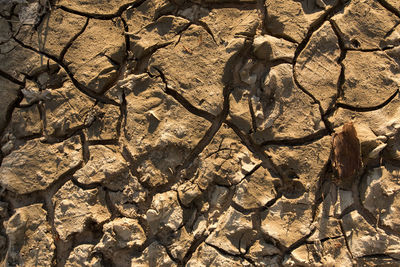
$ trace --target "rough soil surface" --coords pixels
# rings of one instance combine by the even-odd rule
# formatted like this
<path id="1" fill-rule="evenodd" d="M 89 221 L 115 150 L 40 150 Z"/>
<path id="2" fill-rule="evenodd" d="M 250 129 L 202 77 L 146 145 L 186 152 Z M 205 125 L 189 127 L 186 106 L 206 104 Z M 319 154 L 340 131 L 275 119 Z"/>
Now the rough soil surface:
<path id="1" fill-rule="evenodd" d="M 3 266 L 393 266 L 400 266 L 400 3 L 396 0 L 94 0 L 0 0 L 0 261 Z M 352 137 L 356 146 L 349 146 L 341 127 L 351 121 L 358 135 Z M 332 157 L 333 150 L 344 159 L 349 158 L 339 150 L 354 147 L 352 152 L 358 165 Z M 338 175 L 337 170 L 355 165 L 350 176 Z M 332 142 L 333 136 L 341 136 L 340 142 Z"/>

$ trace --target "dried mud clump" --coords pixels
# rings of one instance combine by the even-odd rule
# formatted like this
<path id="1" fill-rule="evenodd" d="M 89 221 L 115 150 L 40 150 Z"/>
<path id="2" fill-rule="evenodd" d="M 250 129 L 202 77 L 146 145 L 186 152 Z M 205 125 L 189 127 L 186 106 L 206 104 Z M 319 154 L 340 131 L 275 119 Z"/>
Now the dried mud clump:
<path id="1" fill-rule="evenodd" d="M 0 0 L 0 266 L 7 266 L 292 266 L 400 266 L 400 78 L 400 4 L 393 0 L 223 0 L 139 0 L 135 1 L 27 0 Z"/>

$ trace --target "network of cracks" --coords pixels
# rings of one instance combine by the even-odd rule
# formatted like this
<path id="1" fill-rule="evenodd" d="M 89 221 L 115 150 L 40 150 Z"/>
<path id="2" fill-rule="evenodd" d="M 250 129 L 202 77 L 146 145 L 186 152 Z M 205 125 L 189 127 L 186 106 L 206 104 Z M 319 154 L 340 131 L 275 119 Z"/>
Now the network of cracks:
<path id="1" fill-rule="evenodd" d="M 1 189 L 0 216 L 2 223 L 0 239 L 1 259 L 6 266 L 351 266 L 398 266 L 400 259 L 400 186 L 399 117 L 400 5 L 395 0 L 278 0 L 254 1 L 182 0 L 94 1 L 0 0 L 0 103 L 1 155 L 0 178 Z M 349 121 L 354 125 L 360 143 L 359 168 L 354 176 L 339 180 L 332 156 L 332 138 Z"/>

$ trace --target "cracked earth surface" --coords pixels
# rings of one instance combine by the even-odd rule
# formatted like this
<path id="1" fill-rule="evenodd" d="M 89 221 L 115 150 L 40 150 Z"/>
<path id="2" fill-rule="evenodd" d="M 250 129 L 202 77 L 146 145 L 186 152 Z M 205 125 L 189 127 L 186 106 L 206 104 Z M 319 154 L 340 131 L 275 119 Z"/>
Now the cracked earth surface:
<path id="1" fill-rule="evenodd" d="M 1 135 L 0 198 L 0 261 L 5 266 L 400 266 L 400 261 L 400 64 L 400 2 L 396 0 L 138 0 L 87 1 L 77 0 L 0 0 L 0 131 Z M 338 179 L 332 157 L 332 138 L 350 120 L 355 127 L 360 144 L 362 165 L 355 176 Z"/>

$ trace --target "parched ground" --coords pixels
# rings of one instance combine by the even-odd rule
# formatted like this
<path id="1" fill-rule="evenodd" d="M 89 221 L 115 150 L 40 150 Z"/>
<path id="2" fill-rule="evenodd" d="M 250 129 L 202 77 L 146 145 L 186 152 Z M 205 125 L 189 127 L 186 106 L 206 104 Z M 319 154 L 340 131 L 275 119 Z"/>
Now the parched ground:
<path id="1" fill-rule="evenodd" d="M 4 266 L 330 266 L 400 266 L 400 1 L 396 0 L 104 0 L 0 0 L 0 131 L 1 135 L 0 198 L 0 259 Z M 350 140 L 340 131 L 347 122 L 353 122 L 360 144 L 347 151 L 355 159 L 338 161 L 337 155 Z M 349 168 L 353 175 L 340 174 L 339 168 Z M 341 145 L 332 139 L 345 136 Z"/>

